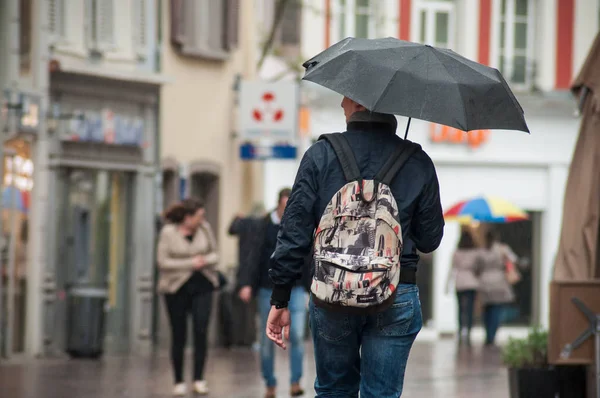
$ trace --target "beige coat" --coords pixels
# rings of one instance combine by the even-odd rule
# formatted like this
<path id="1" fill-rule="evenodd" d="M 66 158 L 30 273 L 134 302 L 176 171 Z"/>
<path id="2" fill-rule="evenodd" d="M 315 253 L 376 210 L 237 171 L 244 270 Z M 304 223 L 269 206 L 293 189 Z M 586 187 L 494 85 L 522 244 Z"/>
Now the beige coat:
<path id="1" fill-rule="evenodd" d="M 495 243 L 489 250 L 482 250 L 482 268 L 479 279 L 480 281 L 480 296 L 484 304 L 500 304 L 513 302 L 515 299 L 513 288 L 508 281 L 506 277 L 506 261 L 516 261 L 516 256 L 505 244 Z"/>
<path id="2" fill-rule="evenodd" d="M 200 270 L 215 287 L 219 286 L 219 279 L 217 271 L 218 256 L 216 242 L 210 225 L 206 221 L 197 230 L 191 243 L 185 238 L 174 224 L 166 224 L 161 231 L 157 247 L 157 259 L 159 271 L 158 285 L 157 289 L 159 293 L 175 293 L 192 275 L 195 270 L 194 265 L 194 257 L 201 255 L 205 258 L 206 265 Z"/>
<path id="3" fill-rule="evenodd" d="M 481 267 L 482 257 L 482 250 L 478 249 L 458 249 L 453 256 L 452 268 L 455 278 L 455 288 L 457 292 L 469 290 L 477 290 L 479 287 L 479 281 L 477 275 L 478 272 Z"/>

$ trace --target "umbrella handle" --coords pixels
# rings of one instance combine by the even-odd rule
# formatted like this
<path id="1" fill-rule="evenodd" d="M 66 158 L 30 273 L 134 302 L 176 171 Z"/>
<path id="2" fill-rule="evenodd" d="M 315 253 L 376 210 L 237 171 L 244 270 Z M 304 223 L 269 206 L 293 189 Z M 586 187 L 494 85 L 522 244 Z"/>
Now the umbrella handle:
<path id="1" fill-rule="evenodd" d="M 404 140 L 405 139 L 406 141 L 408 133 L 410 125 L 412 118 L 410 117 L 409 116 L 405 132 Z"/>

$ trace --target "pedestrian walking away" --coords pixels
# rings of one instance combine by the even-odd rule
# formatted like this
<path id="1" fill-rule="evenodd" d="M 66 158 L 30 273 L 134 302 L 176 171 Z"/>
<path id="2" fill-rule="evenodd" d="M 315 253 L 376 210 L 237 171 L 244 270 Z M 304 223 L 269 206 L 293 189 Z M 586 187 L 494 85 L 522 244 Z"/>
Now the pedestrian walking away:
<path id="1" fill-rule="evenodd" d="M 238 274 L 239 295 L 242 300 L 249 302 L 256 295 L 262 330 L 266 327 L 270 308 L 270 298 L 273 286 L 268 274 L 270 258 L 275 250 L 281 220 L 291 192 L 290 188 L 284 188 L 279 192 L 277 208 L 265 216 L 257 225 L 254 232 L 254 240 L 251 245 L 252 249 Z M 289 308 L 293 322 L 290 331 L 290 396 L 303 396 L 304 391 L 300 384 L 303 373 L 304 341 L 308 297 L 307 291 L 310 273 L 303 271 L 304 278 L 298 279 L 292 286 L 290 291 Z M 265 334 L 261 332 L 260 351 L 261 368 L 266 387 L 265 398 L 275 398 L 277 383 L 274 364 L 275 358 L 274 343 L 268 339 Z"/>
<path id="2" fill-rule="evenodd" d="M 274 285 L 266 334 L 280 346 L 287 349 L 287 339 L 295 322 L 288 309 L 293 287 L 306 266 L 304 260 L 314 246 L 314 265 L 309 313 L 315 353 L 316 371 L 315 391 L 318 397 L 354 397 L 371 398 L 398 398 L 402 393 L 405 369 L 412 345 L 422 326 L 421 308 L 416 280 L 418 250 L 427 253 L 437 249 L 442 238 L 444 223 L 440 201 L 438 181 L 432 161 L 420 147 L 396 136 L 397 121 L 393 115 L 372 112 L 346 97 L 341 103 L 347 122 L 347 131 L 341 134 L 325 136 L 306 152 L 301 162 L 288 204 L 284 214 L 275 252 L 272 257 L 270 275 Z"/>
<path id="3" fill-rule="evenodd" d="M 212 305 L 213 291 L 221 286 L 221 281 L 217 270 L 218 258 L 215 239 L 211 227 L 204 218 L 205 211 L 204 206 L 199 200 L 187 199 L 167 210 L 165 214 L 167 224 L 162 228 L 159 238 L 157 250 L 157 258 L 159 269 L 158 292 L 163 293 L 171 327 L 171 356 L 175 385 L 172 393 L 177 396 L 186 396 L 187 390 L 183 373 L 188 316 L 191 312 L 193 323 L 194 351 L 194 378 L 193 391 L 204 396 L 209 392 L 204 376 L 204 369 L 207 352 L 207 337 Z"/>
<path id="4" fill-rule="evenodd" d="M 454 279 L 458 308 L 458 336 L 459 344 L 465 343 L 471 346 L 471 331 L 473 324 L 474 306 L 476 297 L 476 293 L 479 286 L 478 273 L 481 267 L 482 255 L 482 251 L 475 244 L 472 236 L 469 230 L 464 229 L 461 234 L 457 249 L 453 255 L 452 268 L 448 275 L 446 291 L 448 292 L 451 279 Z"/>

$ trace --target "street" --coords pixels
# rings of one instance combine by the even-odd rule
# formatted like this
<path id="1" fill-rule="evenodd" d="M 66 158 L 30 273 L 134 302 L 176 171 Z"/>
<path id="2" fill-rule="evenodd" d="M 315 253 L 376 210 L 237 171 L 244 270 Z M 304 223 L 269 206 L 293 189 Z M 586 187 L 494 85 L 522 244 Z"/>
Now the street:
<path id="1" fill-rule="evenodd" d="M 108 357 L 99 362 L 82 360 L 35 360 L 0 366 L 0 389 L 2 397 L 19 398 L 97 398 L 130 397 L 140 398 L 153 397 L 169 397 L 172 386 L 171 372 L 167 352 L 161 352 L 149 357 Z M 414 398 L 472 398 L 484 396 L 488 398 L 506 398 L 508 394 L 507 372 L 500 363 L 499 352 L 495 350 L 485 350 L 475 343 L 473 348 L 458 350 L 453 340 L 441 340 L 433 342 L 425 341 L 416 343 L 409 362 L 403 397 Z M 262 397 L 264 392 L 258 364 L 258 354 L 248 349 L 220 350 L 211 351 L 207 366 L 207 379 L 211 392 L 210 397 L 245 398 Z M 307 392 L 306 397 L 313 397 L 314 372 L 312 347 L 308 344 L 303 383 Z M 288 370 L 284 352 L 279 351 L 277 364 L 280 389 L 278 397 L 288 397 Z M 188 358 L 186 372 L 190 373 Z"/>

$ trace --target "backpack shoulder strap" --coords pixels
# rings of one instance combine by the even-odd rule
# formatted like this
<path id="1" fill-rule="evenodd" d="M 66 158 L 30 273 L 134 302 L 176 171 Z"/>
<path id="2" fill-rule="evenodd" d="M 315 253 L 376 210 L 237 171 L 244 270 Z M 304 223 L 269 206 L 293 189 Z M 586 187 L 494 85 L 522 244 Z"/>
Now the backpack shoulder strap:
<path id="1" fill-rule="evenodd" d="M 341 133 L 334 133 L 330 134 L 320 135 L 319 140 L 325 140 L 329 142 L 333 148 L 336 155 L 342 167 L 347 182 L 357 181 L 361 181 L 361 175 L 352 150 L 346 137 Z"/>
<path id="2" fill-rule="evenodd" d="M 417 151 L 421 149 L 420 145 L 407 140 L 401 140 L 392 154 L 385 163 L 377 174 L 375 180 L 389 186 L 396 175 L 410 157 Z"/>

